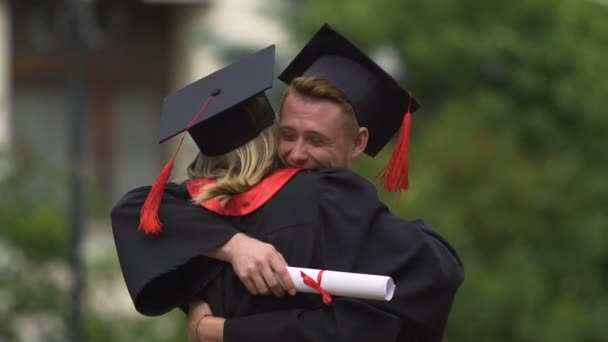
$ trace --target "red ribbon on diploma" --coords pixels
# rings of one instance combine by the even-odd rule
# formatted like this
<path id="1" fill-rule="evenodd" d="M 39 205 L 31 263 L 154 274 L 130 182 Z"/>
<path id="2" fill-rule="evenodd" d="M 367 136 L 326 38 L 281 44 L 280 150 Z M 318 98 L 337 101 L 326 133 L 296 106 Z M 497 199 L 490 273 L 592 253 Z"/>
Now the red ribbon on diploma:
<path id="1" fill-rule="evenodd" d="M 321 294 L 323 303 L 326 305 L 330 305 L 332 301 L 332 297 L 326 292 L 322 289 L 321 285 L 322 275 L 324 271 L 325 270 L 320 270 L 317 276 L 317 281 L 316 281 L 307 275 L 302 271 L 301 272 L 301 276 L 302 278 L 304 283 L 308 286 L 316 290 Z"/>

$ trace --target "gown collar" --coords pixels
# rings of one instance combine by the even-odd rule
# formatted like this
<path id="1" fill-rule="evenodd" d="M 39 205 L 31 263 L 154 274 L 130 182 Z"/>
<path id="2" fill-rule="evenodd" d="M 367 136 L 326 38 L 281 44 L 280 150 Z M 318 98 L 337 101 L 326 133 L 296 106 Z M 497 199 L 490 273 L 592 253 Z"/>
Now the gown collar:
<path id="1" fill-rule="evenodd" d="M 299 168 L 288 167 L 277 171 L 264 179 L 248 191 L 232 196 L 224 208 L 220 203 L 219 197 L 213 198 L 201 203 L 201 206 L 218 214 L 226 216 L 243 216 L 251 213 L 258 209 L 266 203 L 301 169 Z M 215 182 L 215 179 L 205 178 L 198 178 L 187 181 L 186 186 L 191 197 L 194 198 L 202 191 L 204 187 Z"/>

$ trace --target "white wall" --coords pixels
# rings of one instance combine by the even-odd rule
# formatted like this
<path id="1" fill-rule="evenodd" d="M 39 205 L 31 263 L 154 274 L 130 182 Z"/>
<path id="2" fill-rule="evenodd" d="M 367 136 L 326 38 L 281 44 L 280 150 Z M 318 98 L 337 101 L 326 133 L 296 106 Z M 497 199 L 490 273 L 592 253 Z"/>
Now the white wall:
<path id="1" fill-rule="evenodd" d="M 15 82 L 12 91 L 12 112 L 16 114 L 11 118 L 11 126 L 13 134 L 15 153 L 32 153 L 32 157 L 39 158 L 44 164 L 53 163 L 57 165 L 61 162 L 66 163 L 68 155 L 68 118 L 69 108 L 67 88 L 65 82 L 46 82 L 23 81 Z"/>
<path id="2" fill-rule="evenodd" d="M 112 145 L 111 155 L 113 156 L 110 174 L 110 201 L 114 203 L 129 190 L 135 187 L 152 184 L 164 164 L 165 160 L 160 160 L 159 147 L 157 143 L 158 133 L 158 119 L 160 115 L 159 101 L 163 95 L 158 87 L 146 86 L 138 83 L 137 86 L 124 86 L 114 89 L 114 94 L 111 112 L 113 116 L 111 120 L 113 124 L 111 141 Z"/>

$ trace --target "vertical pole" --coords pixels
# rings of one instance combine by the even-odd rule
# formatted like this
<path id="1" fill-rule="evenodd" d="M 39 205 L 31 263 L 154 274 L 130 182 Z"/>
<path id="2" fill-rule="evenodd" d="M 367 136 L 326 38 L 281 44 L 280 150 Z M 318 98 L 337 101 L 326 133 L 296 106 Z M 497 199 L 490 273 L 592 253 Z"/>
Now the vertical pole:
<path id="1" fill-rule="evenodd" d="M 8 175 L 12 164 L 11 145 L 11 134 L 10 86 L 11 74 L 10 70 L 11 58 L 11 32 L 12 30 L 10 5 L 7 0 L 0 0 L 0 179 Z"/>
<path id="2" fill-rule="evenodd" d="M 85 50 L 82 33 L 81 10 L 82 0 L 70 0 L 69 12 L 69 61 L 68 76 L 70 93 L 69 134 L 69 215 L 70 229 L 69 252 L 69 263 L 73 279 L 70 299 L 68 318 L 68 336 L 70 341 L 75 342 L 84 341 L 82 326 L 82 295 L 84 283 L 81 259 L 81 235 L 83 220 L 84 202 L 83 189 L 83 170 L 85 117 L 84 102 L 86 82 L 85 77 Z"/>

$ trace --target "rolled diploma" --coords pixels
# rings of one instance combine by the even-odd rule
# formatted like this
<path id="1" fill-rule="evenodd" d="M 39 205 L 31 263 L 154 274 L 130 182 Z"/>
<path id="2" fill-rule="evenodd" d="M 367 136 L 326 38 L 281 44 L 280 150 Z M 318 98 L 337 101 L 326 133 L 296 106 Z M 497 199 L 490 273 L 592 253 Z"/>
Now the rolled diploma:
<path id="1" fill-rule="evenodd" d="M 390 301 L 394 295 L 395 285 L 391 277 L 358 273 L 331 271 L 325 270 L 322 276 L 320 287 L 331 295 L 365 299 Z M 318 293 L 317 290 L 305 284 L 300 273 L 302 271 L 316 282 L 318 274 L 321 270 L 315 269 L 292 267 L 287 268 L 298 292 L 313 293 Z"/>

